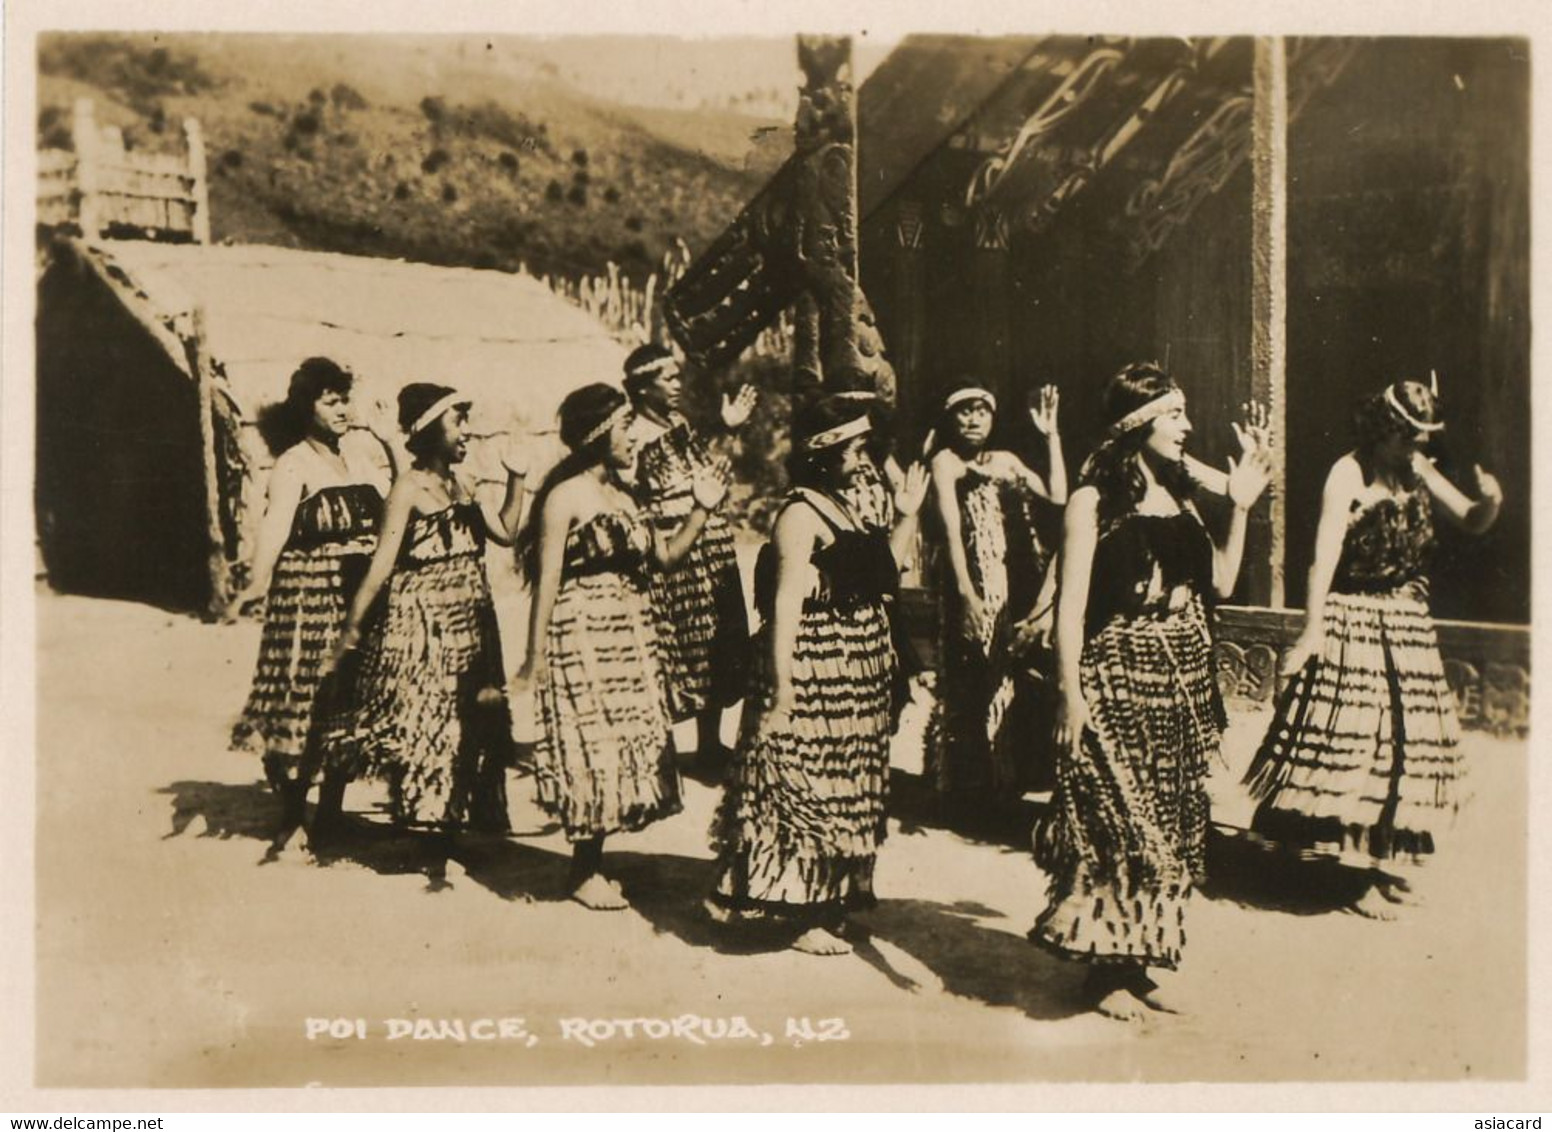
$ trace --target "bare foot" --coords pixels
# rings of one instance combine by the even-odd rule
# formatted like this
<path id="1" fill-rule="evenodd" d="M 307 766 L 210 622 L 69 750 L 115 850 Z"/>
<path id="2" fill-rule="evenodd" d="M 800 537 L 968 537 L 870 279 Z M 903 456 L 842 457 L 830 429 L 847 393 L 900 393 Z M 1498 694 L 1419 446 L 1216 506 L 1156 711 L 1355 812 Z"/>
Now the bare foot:
<path id="1" fill-rule="evenodd" d="M 571 894 L 571 899 L 592 910 L 601 911 L 619 911 L 628 909 L 630 905 L 617 885 L 598 874 L 594 874 L 575 888 Z"/>
<path id="2" fill-rule="evenodd" d="M 1117 988 L 1098 1000 L 1094 1008 L 1099 1013 L 1107 1017 L 1124 1022 L 1137 1023 L 1146 1020 L 1148 1009 L 1144 1003 L 1129 990 L 1124 988 Z"/>
<path id="3" fill-rule="evenodd" d="M 1397 917 L 1397 907 L 1400 901 L 1388 893 L 1385 886 L 1373 885 L 1366 890 L 1363 895 L 1349 904 L 1347 910 L 1356 915 L 1379 921 L 1394 921 Z"/>
<path id="4" fill-rule="evenodd" d="M 1178 1014 L 1183 1013 L 1177 988 L 1171 979 L 1161 984 L 1150 978 L 1145 977 L 1142 983 L 1134 992 L 1137 998 L 1149 1009 L 1159 1013 Z"/>
<path id="5" fill-rule="evenodd" d="M 790 944 L 792 949 L 807 954 L 823 956 L 835 956 L 849 954 L 853 949 L 851 944 L 827 929 L 815 927 L 806 931 Z"/>

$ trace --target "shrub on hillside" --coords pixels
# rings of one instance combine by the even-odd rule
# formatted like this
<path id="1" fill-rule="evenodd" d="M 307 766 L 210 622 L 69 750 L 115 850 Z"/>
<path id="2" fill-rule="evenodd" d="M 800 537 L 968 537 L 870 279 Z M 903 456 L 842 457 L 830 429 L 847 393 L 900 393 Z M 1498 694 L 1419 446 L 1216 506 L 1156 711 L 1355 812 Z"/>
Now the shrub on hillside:
<path id="1" fill-rule="evenodd" d="M 354 88 L 345 83 L 336 83 L 330 93 L 331 101 L 336 108 L 342 110 L 366 110 L 369 106 L 368 100 Z"/>

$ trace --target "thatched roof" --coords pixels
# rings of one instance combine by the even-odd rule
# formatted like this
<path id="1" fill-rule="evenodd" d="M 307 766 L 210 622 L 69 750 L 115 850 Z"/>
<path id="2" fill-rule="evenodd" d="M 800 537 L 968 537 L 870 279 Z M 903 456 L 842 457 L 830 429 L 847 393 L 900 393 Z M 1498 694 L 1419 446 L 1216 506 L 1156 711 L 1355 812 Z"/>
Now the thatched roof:
<path id="1" fill-rule="evenodd" d="M 455 386 L 475 400 L 475 419 L 502 433 L 515 420 L 538 432 L 552 428 L 556 408 L 566 392 L 589 381 L 618 379 L 626 351 L 600 323 L 529 276 L 261 246 L 204 246 L 109 240 L 86 251 L 149 318 L 171 327 L 196 307 L 204 313 L 204 351 L 224 372 L 230 398 L 244 421 L 250 423 L 263 405 L 283 398 L 291 372 L 304 357 L 325 354 L 357 373 L 359 398 L 391 403 L 404 382 L 425 379 Z"/>

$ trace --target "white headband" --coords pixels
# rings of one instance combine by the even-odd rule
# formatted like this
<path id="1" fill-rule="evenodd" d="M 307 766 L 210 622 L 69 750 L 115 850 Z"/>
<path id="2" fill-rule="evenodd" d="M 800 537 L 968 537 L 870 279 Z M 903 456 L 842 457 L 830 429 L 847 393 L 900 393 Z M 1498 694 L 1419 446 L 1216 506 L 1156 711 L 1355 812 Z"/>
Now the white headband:
<path id="1" fill-rule="evenodd" d="M 1185 396 L 1181 390 L 1174 388 L 1139 407 L 1121 418 L 1110 427 L 1109 436 L 1113 439 L 1149 423 L 1158 417 L 1185 406 Z"/>
<path id="2" fill-rule="evenodd" d="M 1424 422 L 1415 418 L 1404 408 L 1395 392 L 1395 386 L 1391 385 L 1386 388 L 1384 396 L 1389 408 L 1407 424 L 1414 429 L 1423 433 L 1432 433 L 1442 430 L 1445 426 L 1443 422 Z"/>
<path id="3" fill-rule="evenodd" d="M 632 368 L 628 372 L 628 376 L 634 377 L 658 374 L 672 368 L 678 369 L 678 361 L 671 355 L 666 355 L 649 362 L 644 363 Z"/>
<path id="4" fill-rule="evenodd" d="M 622 417 L 630 411 L 628 404 L 622 404 L 589 432 L 578 442 L 577 448 L 579 449 L 587 447 L 609 432 Z"/>
<path id="5" fill-rule="evenodd" d="M 471 404 L 469 399 L 455 391 L 444 396 L 423 412 L 406 431 L 406 437 L 413 437 L 433 423 L 452 407 Z"/>
<path id="6" fill-rule="evenodd" d="M 815 434 L 804 440 L 800 446 L 803 451 L 811 452 L 830 447 L 870 431 L 871 423 L 868 417 L 862 416 Z"/>
<path id="7" fill-rule="evenodd" d="M 978 400 L 986 402 L 989 408 L 995 413 L 997 405 L 996 397 L 987 390 L 976 388 L 963 388 L 949 395 L 944 404 L 944 410 L 951 410 L 957 405 L 970 400 Z"/>

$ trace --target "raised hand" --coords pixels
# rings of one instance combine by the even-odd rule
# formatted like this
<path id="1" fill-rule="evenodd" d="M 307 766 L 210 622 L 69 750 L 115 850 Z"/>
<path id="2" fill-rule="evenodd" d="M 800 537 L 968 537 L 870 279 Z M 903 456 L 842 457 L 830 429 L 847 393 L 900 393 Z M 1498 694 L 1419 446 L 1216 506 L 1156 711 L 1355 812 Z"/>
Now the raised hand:
<path id="1" fill-rule="evenodd" d="M 393 447 L 401 442 L 395 414 L 386 401 L 379 398 L 369 402 L 357 416 L 357 422 L 387 447 Z"/>
<path id="2" fill-rule="evenodd" d="M 692 480 L 691 488 L 694 501 L 707 511 L 714 511 L 720 506 L 727 496 L 731 480 L 731 462 L 725 457 L 716 461 L 709 466 L 697 471 Z"/>
<path id="3" fill-rule="evenodd" d="M 903 478 L 894 494 L 894 502 L 897 513 L 902 517 L 916 515 L 922 509 L 930 482 L 930 476 L 927 466 L 919 461 L 915 461 L 905 470 Z"/>
<path id="4" fill-rule="evenodd" d="M 1264 402 L 1246 402 L 1241 406 L 1245 416 L 1245 423 L 1231 422 L 1231 427 L 1243 455 L 1247 457 L 1257 450 L 1270 454 L 1272 441 L 1270 408 Z"/>
<path id="5" fill-rule="evenodd" d="M 1044 385 L 1038 388 L 1038 403 L 1029 409 L 1031 421 L 1038 432 L 1048 437 L 1056 433 L 1058 428 L 1059 391 L 1054 385 Z"/>
<path id="6" fill-rule="evenodd" d="M 1241 510 L 1248 510 L 1260 497 L 1270 482 L 1271 474 L 1271 461 L 1267 451 L 1257 446 L 1237 461 L 1230 457 L 1226 479 L 1226 491 L 1234 505 Z"/>
<path id="7" fill-rule="evenodd" d="M 1502 488 L 1496 477 L 1486 471 L 1479 465 L 1473 465 L 1473 471 L 1476 493 L 1481 500 L 1497 505 L 1501 505 L 1504 497 Z"/>
<path id="8" fill-rule="evenodd" d="M 721 418 L 725 427 L 730 430 L 737 429 L 748 421 L 758 401 L 758 392 L 751 384 L 742 385 L 734 396 L 722 395 Z"/>

